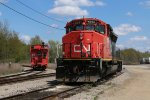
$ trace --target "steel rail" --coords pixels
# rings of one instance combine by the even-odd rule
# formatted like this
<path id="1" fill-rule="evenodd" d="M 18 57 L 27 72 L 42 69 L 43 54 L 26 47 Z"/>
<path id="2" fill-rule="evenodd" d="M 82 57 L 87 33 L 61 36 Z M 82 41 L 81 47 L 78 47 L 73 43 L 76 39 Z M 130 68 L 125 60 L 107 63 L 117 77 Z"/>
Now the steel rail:
<path id="1" fill-rule="evenodd" d="M 0 81 L 0 85 L 8 84 L 13 83 L 22 82 L 27 80 L 31 80 L 35 79 L 48 77 L 55 76 L 55 73 L 42 74 L 38 74 L 36 73 L 31 75 L 18 77 L 7 79 L 5 79 Z"/>
<path id="2" fill-rule="evenodd" d="M 73 88 L 69 89 L 71 88 L 60 91 L 59 92 L 54 90 L 55 91 L 46 91 L 46 90 L 55 88 L 56 86 L 60 84 L 61 83 L 55 83 L 55 84 L 48 87 L 43 88 L 41 89 L 35 90 L 28 92 L 20 94 L 18 94 L 16 95 L 3 98 L 0 98 L 0 100 L 20 100 L 18 99 L 26 100 L 30 100 L 34 99 L 39 100 L 49 100 L 53 99 L 52 100 L 56 98 L 57 97 L 63 99 L 63 98 L 71 96 L 77 93 L 78 92 L 84 91 L 86 89 L 82 88 L 86 86 L 86 84 L 81 85 L 72 87 Z M 112 76 L 108 76 L 99 80 L 100 81 L 96 82 L 96 85 L 102 85 L 103 84 L 115 78 L 116 77 L 117 77 L 124 73 L 125 72 L 121 72 L 117 74 Z M 95 84 L 91 83 L 91 85 L 95 85 Z"/>
<path id="3" fill-rule="evenodd" d="M 76 94 L 76 91 L 82 91 L 84 86 L 86 85 L 84 84 L 80 86 L 79 86 L 69 89 L 62 91 L 57 93 L 57 92 L 53 94 L 51 94 L 48 96 L 43 97 L 37 100 L 51 100 L 52 98 L 52 100 L 56 98 L 54 97 L 58 97 L 61 98 L 61 99 L 65 97 L 69 97 L 71 95 Z M 95 84 L 92 83 L 91 85 L 101 85 L 115 78 L 116 77 L 117 77 L 124 73 L 125 72 L 121 72 L 116 75 L 112 76 L 107 76 L 101 79 L 97 82 L 95 83 L 97 84 L 93 83 Z M 67 92 L 72 92 L 70 94 Z"/>
<path id="4" fill-rule="evenodd" d="M 35 90 L 34 90 L 27 92 L 19 94 L 13 95 L 8 97 L 0 98 L 0 100 L 19 100 L 19 98 L 26 99 L 22 97 L 25 97 L 23 96 L 31 95 L 35 93 L 36 93 L 46 90 L 54 88 L 58 85 L 60 84 L 62 83 L 60 83 L 55 80 L 52 82 L 56 82 L 54 83 L 49 86 Z"/>
<path id="5" fill-rule="evenodd" d="M 2 79 L 9 78 L 22 75 L 28 74 L 34 71 L 32 70 L 28 70 L 24 71 L 20 73 L 11 75 L 3 76 L 0 77 L 0 81 Z"/>

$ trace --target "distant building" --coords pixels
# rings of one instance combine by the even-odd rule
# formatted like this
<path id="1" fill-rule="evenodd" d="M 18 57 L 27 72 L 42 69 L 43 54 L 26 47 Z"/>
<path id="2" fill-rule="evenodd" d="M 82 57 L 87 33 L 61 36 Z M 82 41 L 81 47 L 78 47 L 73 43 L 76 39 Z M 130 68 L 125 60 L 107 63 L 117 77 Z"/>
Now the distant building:
<path id="1" fill-rule="evenodd" d="M 146 58 L 142 58 L 140 61 L 140 64 L 150 64 L 150 57 Z"/>

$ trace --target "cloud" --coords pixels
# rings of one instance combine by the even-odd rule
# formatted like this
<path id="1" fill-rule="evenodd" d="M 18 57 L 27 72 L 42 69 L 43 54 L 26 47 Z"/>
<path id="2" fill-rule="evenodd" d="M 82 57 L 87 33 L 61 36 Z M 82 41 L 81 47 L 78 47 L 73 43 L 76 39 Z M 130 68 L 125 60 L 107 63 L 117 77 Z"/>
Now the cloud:
<path id="1" fill-rule="evenodd" d="M 100 6 L 105 6 L 105 3 L 103 1 L 99 0 L 95 1 L 97 2 L 93 2 L 90 0 L 55 0 L 54 3 L 55 6 L 97 6 L 95 5 Z"/>
<path id="2" fill-rule="evenodd" d="M 150 8 L 150 0 L 145 1 L 139 3 L 139 4 L 147 8 Z"/>
<path id="3" fill-rule="evenodd" d="M 2 16 L 2 12 L 0 12 L 0 16 Z"/>
<path id="4" fill-rule="evenodd" d="M 150 49 L 146 48 L 149 47 L 150 47 L 150 42 L 149 37 L 145 36 L 134 36 L 131 38 L 129 38 L 124 41 L 123 40 L 120 45 L 120 41 L 119 44 L 118 42 L 116 46 L 120 48 L 120 49 L 133 48 L 140 51 L 146 51 L 150 50 Z"/>
<path id="5" fill-rule="evenodd" d="M 54 2 L 55 6 L 69 6 L 67 5 L 74 6 L 94 6 L 95 5 L 94 2 L 93 2 L 89 0 L 57 0 Z"/>
<path id="6" fill-rule="evenodd" d="M 118 42 L 118 43 L 115 45 L 121 49 L 133 48 L 137 50 L 145 52 L 145 51 L 149 51 L 150 49 L 150 48 L 147 47 L 150 47 L 150 42 L 149 37 L 145 36 L 134 36 L 130 38 L 127 38 L 126 40 Z"/>
<path id="7" fill-rule="evenodd" d="M 82 16 L 88 16 L 89 14 L 87 10 L 80 7 L 84 7 L 97 6 L 104 6 L 105 4 L 105 3 L 99 0 L 98 0 L 94 2 L 91 0 L 55 0 L 54 3 L 54 8 L 53 8 L 49 10 L 48 9 L 48 13 L 51 13 L 59 15 L 70 16 L 77 16 L 75 17 Z"/>
<path id="8" fill-rule="evenodd" d="M 148 41 L 147 42 L 146 44 L 150 46 L 150 40 Z"/>
<path id="9" fill-rule="evenodd" d="M 126 15 L 129 16 L 133 16 L 133 13 L 131 12 L 127 12 Z"/>
<path id="10" fill-rule="evenodd" d="M 9 0 L 0 0 L 0 2 L 5 3 Z"/>
<path id="11" fill-rule="evenodd" d="M 58 25 L 57 24 L 53 24 L 50 26 L 57 28 L 58 28 Z"/>
<path id="12" fill-rule="evenodd" d="M 120 49 L 124 49 L 125 48 L 123 44 L 117 44 L 116 47 Z"/>
<path id="13" fill-rule="evenodd" d="M 145 41 L 149 39 L 145 36 L 136 36 L 132 38 L 129 39 L 132 41 Z"/>
<path id="14" fill-rule="evenodd" d="M 135 25 L 129 24 L 121 24 L 121 25 L 114 27 L 114 32 L 118 35 L 126 35 L 130 33 L 139 32 L 141 29 L 141 27 Z"/>
<path id="15" fill-rule="evenodd" d="M 107 5 L 103 2 L 99 0 L 100 1 L 97 1 L 96 0 L 95 5 L 101 6 L 103 6 Z"/>
<path id="16" fill-rule="evenodd" d="M 4 2 L 6 0 L 0 0 L 0 2 Z"/>
<path id="17" fill-rule="evenodd" d="M 29 43 L 31 39 L 31 37 L 27 35 L 22 35 L 21 34 L 20 39 L 26 43 Z"/>
<path id="18" fill-rule="evenodd" d="M 87 10 L 83 10 L 76 6 L 63 6 L 59 7 L 56 7 L 48 11 L 50 13 L 52 13 L 60 15 L 74 16 L 87 16 L 88 14 Z"/>

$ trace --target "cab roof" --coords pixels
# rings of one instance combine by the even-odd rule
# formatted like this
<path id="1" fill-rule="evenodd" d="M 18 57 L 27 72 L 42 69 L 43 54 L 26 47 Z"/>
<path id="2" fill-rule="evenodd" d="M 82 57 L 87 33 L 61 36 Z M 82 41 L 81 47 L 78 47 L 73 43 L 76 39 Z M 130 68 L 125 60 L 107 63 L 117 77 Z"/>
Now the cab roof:
<path id="1" fill-rule="evenodd" d="M 99 19 L 95 18 L 83 18 L 85 17 L 79 19 L 75 19 L 69 22 L 67 22 L 66 27 L 71 25 L 73 22 L 80 21 L 86 22 L 88 20 L 95 21 L 104 25 L 106 25 L 106 23 Z"/>

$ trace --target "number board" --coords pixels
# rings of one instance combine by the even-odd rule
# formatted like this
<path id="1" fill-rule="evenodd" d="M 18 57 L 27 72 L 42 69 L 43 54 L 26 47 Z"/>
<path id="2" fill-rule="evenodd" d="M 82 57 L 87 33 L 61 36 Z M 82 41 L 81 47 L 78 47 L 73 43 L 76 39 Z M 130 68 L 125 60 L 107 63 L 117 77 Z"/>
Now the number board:
<path id="1" fill-rule="evenodd" d="M 94 24 L 97 22 L 94 20 L 87 20 L 87 24 L 91 24 L 89 25 Z"/>
<path id="2" fill-rule="evenodd" d="M 82 24 L 82 21 L 75 21 L 73 22 L 75 26 L 76 25 Z"/>

